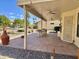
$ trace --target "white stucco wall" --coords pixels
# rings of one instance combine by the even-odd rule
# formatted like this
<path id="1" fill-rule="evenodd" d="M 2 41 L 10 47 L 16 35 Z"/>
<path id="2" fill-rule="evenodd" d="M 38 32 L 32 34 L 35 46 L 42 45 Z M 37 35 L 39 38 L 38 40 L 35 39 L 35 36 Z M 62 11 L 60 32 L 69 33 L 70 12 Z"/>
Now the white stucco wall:
<path id="1" fill-rule="evenodd" d="M 79 8 L 77 8 L 76 11 L 76 16 L 75 20 L 76 18 L 75 25 L 75 46 L 76 44 L 79 48 L 79 37 L 77 37 L 77 17 L 79 12 Z"/>
<path id="2" fill-rule="evenodd" d="M 62 22 L 61 20 L 62 26 L 62 28 L 61 39 L 65 41 L 63 37 L 64 36 L 63 32 L 64 34 L 64 22 L 65 24 L 64 19 L 65 21 L 64 17 L 67 16 L 73 16 L 73 20 L 72 18 L 73 23 L 72 34 L 68 34 L 73 36 L 72 37 L 70 44 L 71 43 L 72 43 L 74 39 L 75 42 L 74 43 L 78 48 L 79 46 L 79 37 L 77 37 L 76 33 L 77 35 L 77 17 L 79 12 L 79 8 L 77 8 L 69 11 L 67 11 L 62 13 L 61 18 L 62 16 Z M 66 41 L 68 42 L 67 39 Z"/>

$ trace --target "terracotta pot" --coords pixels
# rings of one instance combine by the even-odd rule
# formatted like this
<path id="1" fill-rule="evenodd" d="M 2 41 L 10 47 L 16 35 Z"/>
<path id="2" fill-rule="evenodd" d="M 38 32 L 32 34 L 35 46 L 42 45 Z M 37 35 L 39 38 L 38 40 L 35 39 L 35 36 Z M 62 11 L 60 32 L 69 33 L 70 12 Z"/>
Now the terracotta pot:
<path id="1" fill-rule="evenodd" d="M 1 36 L 2 44 L 4 45 L 8 45 L 9 43 L 9 37 L 6 31 L 7 30 L 3 30 L 3 32 Z"/>

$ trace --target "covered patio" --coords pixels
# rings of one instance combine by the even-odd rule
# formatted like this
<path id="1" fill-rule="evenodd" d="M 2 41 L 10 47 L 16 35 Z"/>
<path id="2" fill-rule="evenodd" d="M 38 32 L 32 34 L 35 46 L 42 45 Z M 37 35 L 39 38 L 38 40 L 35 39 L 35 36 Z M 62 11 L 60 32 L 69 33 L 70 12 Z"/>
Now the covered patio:
<path id="1" fill-rule="evenodd" d="M 50 34 L 50 32 L 47 37 L 38 37 L 40 36 L 36 33 L 34 33 L 28 36 L 27 36 L 26 32 L 27 34 L 27 25 L 25 22 L 25 36 L 24 41 L 21 41 L 23 39 L 20 38 L 19 38 L 23 45 L 24 42 L 24 48 L 26 49 L 38 51 L 42 51 L 49 52 L 53 53 L 54 48 L 55 50 L 55 52 L 59 54 L 75 55 L 76 55 L 77 47 L 74 45 L 78 45 L 76 43 L 77 41 L 75 37 L 76 35 L 76 29 L 74 29 L 76 26 L 77 14 L 76 10 L 73 11 L 73 9 L 76 9 L 79 7 L 79 1 L 77 0 L 64 0 L 66 1 L 60 0 L 27 0 L 29 1 L 25 0 L 22 0 L 18 2 L 18 5 L 24 9 L 24 15 L 25 21 L 28 20 L 27 15 L 28 10 L 30 12 L 36 16 L 40 18 L 42 18 L 40 19 L 46 21 L 46 30 L 47 28 L 47 31 L 50 26 L 47 25 L 51 19 L 52 18 L 54 20 L 60 20 L 61 24 L 60 24 L 62 28 L 61 30 L 60 37 L 61 38 L 57 37 L 57 34 L 55 33 Z M 19 48 L 19 44 L 17 42 L 17 44 Z M 19 39 L 17 38 L 16 38 L 17 41 Z M 72 9 L 72 12 L 69 11 L 71 11 Z"/>
<path id="2" fill-rule="evenodd" d="M 50 23 L 48 22 L 52 20 L 50 19 L 56 20 L 60 20 L 60 27 L 61 25 L 60 36 L 61 40 L 71 43 L 76 44 L 74 45 L 79 46 L 78 42 L 79 42 L 77 35 L 76 37 L 77 31 L 77 18 L 78 14 L 79 10 L 78 12 L 79 8 L 78 9 L 79 5 L 79 1 L 77 0 L 68 0 L 62 1 L 64 0 L 18 0 L 18 1 L 17 5 L 24 9 L 24 15 L 25 23 L 24 28 L 25 26 L 25 31 L 24 46 L 25 50 L 27 47 L 27 42 L 28 44 L 27 39 L 27 27 L 26 20 L 28 20 L 27 15 L 28 13 L 26 12 L 29 12 L 40 18 L 46 22 L 46 26 L 45 26 L 47 30 L 48 30 L 50 26 L 49 25 Z M 42 30 L 42 25 L 41 27 Z M 42 20 L 41 23 L 42 24 Z"/>

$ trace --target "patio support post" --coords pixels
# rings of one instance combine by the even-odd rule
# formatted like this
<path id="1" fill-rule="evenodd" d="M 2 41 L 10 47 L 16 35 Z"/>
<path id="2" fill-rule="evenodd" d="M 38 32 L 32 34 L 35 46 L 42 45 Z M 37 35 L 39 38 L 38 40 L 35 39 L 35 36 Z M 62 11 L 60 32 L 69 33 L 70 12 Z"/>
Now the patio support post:
<path id="1" fill-rule="evenodd" d="M 27 20 L 28 16 L 27 18 L 27 12 L 25 4 L 23 7 L 24 11 L 24 49 L 27 49 Z"/>
<path id="2" fill-rule="evenodd" d="M 46 21 L 46 30 L 47 28 L 47 19 Z"/>
<path id="3" fill-rule="evenodd" d="M 41 21 L 41 29 L 42 31 L 42 26 L 43 24 L 41 19 Z"/>

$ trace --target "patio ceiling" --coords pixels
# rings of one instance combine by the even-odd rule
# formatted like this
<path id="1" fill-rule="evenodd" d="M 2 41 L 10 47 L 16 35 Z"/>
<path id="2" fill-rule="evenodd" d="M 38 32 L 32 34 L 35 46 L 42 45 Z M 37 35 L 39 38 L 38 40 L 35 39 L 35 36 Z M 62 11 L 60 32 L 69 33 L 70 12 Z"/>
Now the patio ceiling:
<path id="1" fill-rule="evenodd" d="M 27 10 L 34 14 L 35 15 L 41 18 L 46 20 L 50 20 L 52 18 L 58 20 L 56 19 L 61 19 L 61 13 L 66 11 L 74 9 L 78 7 L 79 7 L 79 0 L 32 0 L 32 4 L 28 3 L 30 2 L 26 3 L 27 7 Z M 30 1 L 31 0 L 29 0 L 29 1 Z"/>

